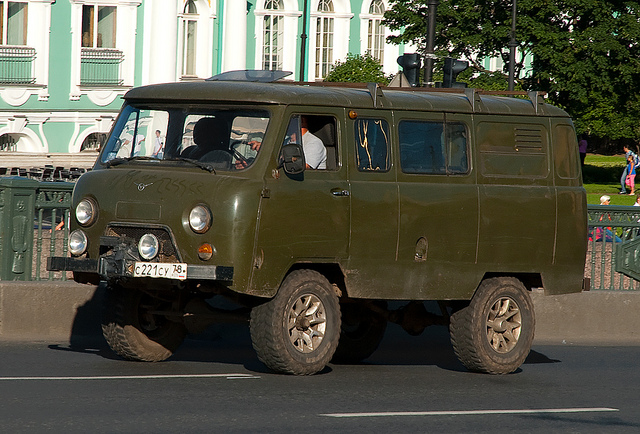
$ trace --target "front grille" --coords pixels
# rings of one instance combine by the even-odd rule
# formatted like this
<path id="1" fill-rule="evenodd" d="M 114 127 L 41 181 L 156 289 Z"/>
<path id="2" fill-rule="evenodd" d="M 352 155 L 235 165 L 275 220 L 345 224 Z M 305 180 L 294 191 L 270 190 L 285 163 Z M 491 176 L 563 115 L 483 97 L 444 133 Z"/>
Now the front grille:
<path id="1" fill-rule="evenodd" d="M 144 234 L 151 233 L 158 239 L 160 245 L 159 254 L 152 262 L 180 262 L 179 257 L 171 236 L 168 230 L 163 228 L 151 228 L 143 226 L 131 226 L 109 225 L 105 231 L 105 235 L 121 238 L 130 239 L 136 246 L 140 239 Z"/>

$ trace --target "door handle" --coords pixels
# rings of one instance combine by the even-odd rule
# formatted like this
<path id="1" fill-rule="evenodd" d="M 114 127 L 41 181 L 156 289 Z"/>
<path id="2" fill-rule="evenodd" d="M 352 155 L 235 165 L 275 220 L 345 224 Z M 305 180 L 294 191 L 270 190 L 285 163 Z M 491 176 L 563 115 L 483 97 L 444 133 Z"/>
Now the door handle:
<path id="1" fill-rule="evenodd" d="M 346 197 L 350 196 L 350 194 L 349 190 L 339 188 L 335 188 L 331 190 L 331 194 L 338 197 Z"/>

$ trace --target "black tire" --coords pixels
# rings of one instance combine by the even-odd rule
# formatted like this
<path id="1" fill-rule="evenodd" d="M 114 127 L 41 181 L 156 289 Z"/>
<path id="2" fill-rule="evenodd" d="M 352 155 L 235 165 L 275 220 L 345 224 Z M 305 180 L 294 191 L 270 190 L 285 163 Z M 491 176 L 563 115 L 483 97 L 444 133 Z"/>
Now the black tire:
<path id="1" fill-rule="evenodd" d="M 185 326 L 181 323 L 169 320 L 165 316 L 148 313 L 152 310 L 173 310 L 173 303 L 152 296 L 136 289 L 127 289 L 119 287 L 109 287 L 106 292 L 105 297 L 104 316 L 102 326 L 103 335 L 112 350 L 117 354 L 127 360 L 155 362 L 165 360 L 173 354 L 183 341 L 187 334 Z"/>
<path id="2" fill-rule="evenodd" d="M 361 303 L 346 303 L 341 305 L 342 317 L 340 339 L 337 349 L 333 357 L 332 362 L 337 363 L 357 363 L 367 358 L 373 354 L 378 347 L 385 333 L 387 324 L 386 318 L 371 309 L 367 304 Z M 379 306 L 383 309 L 387 306 L 383 303 Z"/>
<path id="3" fill-rule="evenodd" d="M 485 280 L 481 283 L 473 298 L 468 306 L 452 314 L 450 324 L 451 341 L 455 353 L 464 366 L 471 371 L 495 374 L 507 374 L 513 372 L 521 366 L 529 353 L 533 341 L 535 325 L 533 305 L 528 291 L 518 279 L 510 277 L 499 277 Z"/>
<path id="4" fill-rule="evenodd" d="M 286 277 L 275 297 L 267 302 L 252 309 L 250 325 L 252 343 L 259 359 L 269 368 L 275 372 L 298 375 L 311 375 L 321 371 L 332 358 L 338 344 L 340 328 L 340 310 L 337 296 L 328 280 L 319 273 L 311 270 L 296 270 Z"/>

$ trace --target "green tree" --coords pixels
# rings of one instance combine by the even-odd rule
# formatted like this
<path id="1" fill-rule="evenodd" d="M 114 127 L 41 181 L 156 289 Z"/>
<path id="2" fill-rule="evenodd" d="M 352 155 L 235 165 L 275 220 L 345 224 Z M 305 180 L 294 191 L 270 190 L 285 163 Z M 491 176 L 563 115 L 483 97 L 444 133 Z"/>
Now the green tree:
<path id="1" fill-rule="evenodd" d="M 519 81 L 524 89 L 547 91 L 552 103 L 565 108 L 574 118 L 578 131 L 609 139 L 640 138 L 640 44 L 640 2 L 604 0 L 518 0 L 517 35 L 519 56 L 516 60 L 516 73 L 524 67 L 524 55 L 533 54 L 533 71 L 531 77 Z M 483 72 L 481 60 L 489 56 L 501 57 L 507 65 L 511 24 L 511 0 L 452 0 L 440 1 L 437 13 L 436 40 L 437 54 L 442 57 L 448 55 L 468 58 L 476 72 Z M 428 0 L 391 0 L 392 7 L 385 15 L 385 22 L 388 27 L 400 33 L 389 38 L 393 42 L 412 42 L 421 47 L 426 47 Z"/>
<path id="2" fill-rule="evenodd" d="M 333 65 L 331 70 L 324 80 L 330 82 L 372 82 L 386 84 L 390 81 L 385 75 L 383 71 L 382 66 L 379 61 L 368 53 L 364 55 L 349 53 L 344 62 L 338 61 Z"/>

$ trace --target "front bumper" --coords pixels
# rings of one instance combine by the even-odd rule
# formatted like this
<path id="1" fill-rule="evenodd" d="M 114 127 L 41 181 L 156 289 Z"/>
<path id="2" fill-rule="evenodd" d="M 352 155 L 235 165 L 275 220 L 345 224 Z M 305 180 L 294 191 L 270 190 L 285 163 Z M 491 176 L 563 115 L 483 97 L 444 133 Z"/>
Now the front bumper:
<path id="1" fill-rule="evenodd" d="M 47 271 L 73 271 L 71 272 L 94 274 L 99 275 L 101 279 L 110 279 L 122 277 L 133 278 L 133 268 L 136 261 L 125 259 L 103 258 L 95 259 L 78 258 L 66 257 L 49 257 L 47 260 Z M 187 264 L 187 280 L 202 280 L 232 282 L 234 267 L 210 265 L 199 265 Z"/>

